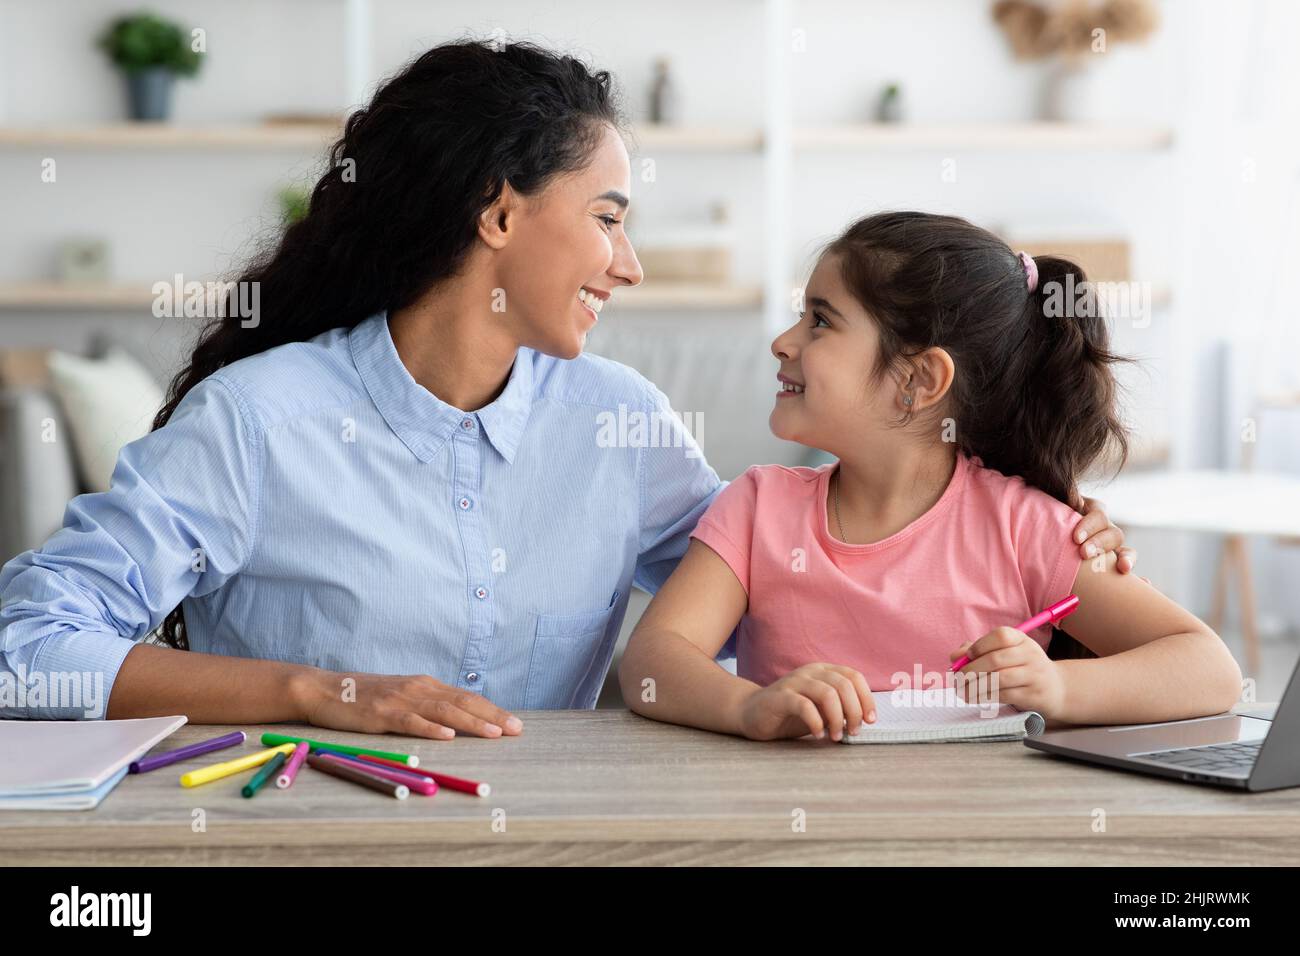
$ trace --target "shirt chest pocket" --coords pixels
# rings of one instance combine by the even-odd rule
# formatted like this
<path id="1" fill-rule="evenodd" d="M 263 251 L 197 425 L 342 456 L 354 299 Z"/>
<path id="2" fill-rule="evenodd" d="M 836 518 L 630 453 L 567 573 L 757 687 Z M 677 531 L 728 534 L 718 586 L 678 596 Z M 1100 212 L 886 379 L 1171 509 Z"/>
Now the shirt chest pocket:
<path id="1" fill-rule="evenodd" d="M 601 610 L 559 615 L 538 615 L 524 700 L 524 709 L 566 709 L 581 705 L 575 703 L 579 692 L 604 645 L 617 604 L 616 598 L 610 606 Z"/>

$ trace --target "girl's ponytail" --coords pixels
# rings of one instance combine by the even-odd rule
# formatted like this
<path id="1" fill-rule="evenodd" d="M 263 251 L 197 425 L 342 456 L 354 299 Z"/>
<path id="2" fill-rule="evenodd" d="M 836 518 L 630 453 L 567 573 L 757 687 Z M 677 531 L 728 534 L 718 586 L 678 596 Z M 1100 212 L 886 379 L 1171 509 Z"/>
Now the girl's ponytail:
<path id="1" fill-rule="evenodd" d="M 1099 296 L 1081 268 L 1065 258 L 1044 256 L 1029 260 L 1038 277 L 1033 290 L 1026 292 L 1020 323 L 1026 334 L 1021 355 L 1009 362 L 1001 393 L 1008 403 L 1004 436 L 996 442 L 980 442 L 984 451 L 974 450 L 989 466 L 1021 478 L 1077 509 L 1081 504 L 1076 480 L 1104 453 L 1112 452 L 1122 464 L 1127 455 L 1127 433 L 1117 411 L 1118 386 L 1111 366 L 1125 360 L 1111 352 L 1106 320 L 1101 313 Z"/>

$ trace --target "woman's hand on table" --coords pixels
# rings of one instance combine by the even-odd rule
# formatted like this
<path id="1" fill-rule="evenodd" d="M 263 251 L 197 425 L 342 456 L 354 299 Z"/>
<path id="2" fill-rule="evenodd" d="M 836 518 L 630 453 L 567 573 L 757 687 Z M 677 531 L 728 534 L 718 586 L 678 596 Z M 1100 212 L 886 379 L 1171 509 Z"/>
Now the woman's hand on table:
<path id="1" fill-rule="evenodd" d="M 518 735 L 523 729 L 522 722 L 481 695 L 445 684 L 427 675 L 397 676 L 336 672 L 312 668 L 302 674 L 291 690 L 298 700 L 303 720 L 315 726 L 366 733 L 391 733 L 435 739 L 451 739 L 461 732 L 488 738 Z"/>

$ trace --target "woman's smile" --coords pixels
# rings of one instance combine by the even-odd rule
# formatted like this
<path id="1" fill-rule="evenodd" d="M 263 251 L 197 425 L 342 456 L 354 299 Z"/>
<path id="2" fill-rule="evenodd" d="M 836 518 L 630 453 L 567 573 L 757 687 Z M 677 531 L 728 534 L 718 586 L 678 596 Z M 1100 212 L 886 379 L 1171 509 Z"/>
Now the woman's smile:
<path id="1" fill-rule="evenodd" d="M 583 287 L 577 293 L 578 300 L 591 316 L 594 323 L 598 320 L 598 316 L 605 302 L 609 298 L 610 293 Z"/>

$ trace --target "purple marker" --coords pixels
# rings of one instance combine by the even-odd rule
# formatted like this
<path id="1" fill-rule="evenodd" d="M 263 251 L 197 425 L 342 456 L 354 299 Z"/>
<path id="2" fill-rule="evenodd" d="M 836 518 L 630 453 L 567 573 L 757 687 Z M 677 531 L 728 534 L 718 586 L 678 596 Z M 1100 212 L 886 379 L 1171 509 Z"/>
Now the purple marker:
<path id="1" fill-rule="evenodd" d="M 213 751 L 239 745 L 246 741 L 246 732 L 238 731 L 226 735 L 134 761 L 129 764 L 129 773 L 134 774 L 148 772 L 186 759 Z"/>

